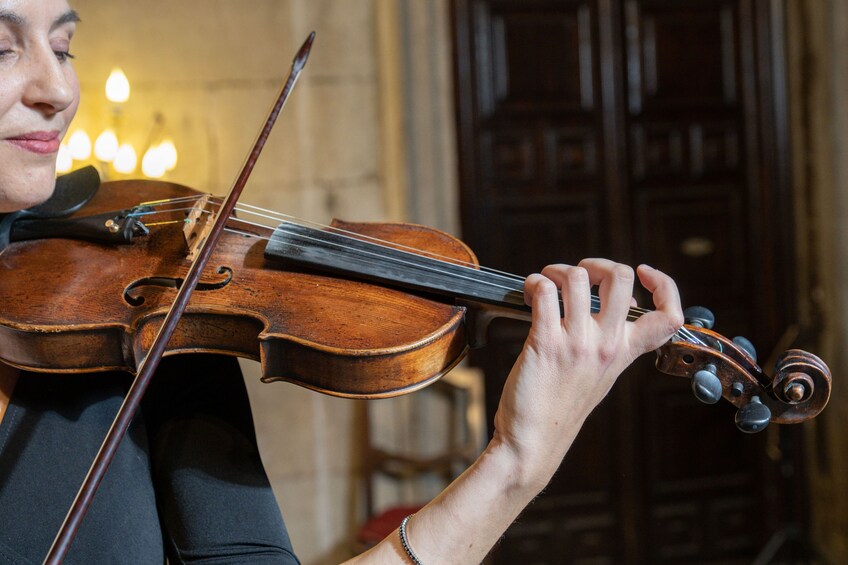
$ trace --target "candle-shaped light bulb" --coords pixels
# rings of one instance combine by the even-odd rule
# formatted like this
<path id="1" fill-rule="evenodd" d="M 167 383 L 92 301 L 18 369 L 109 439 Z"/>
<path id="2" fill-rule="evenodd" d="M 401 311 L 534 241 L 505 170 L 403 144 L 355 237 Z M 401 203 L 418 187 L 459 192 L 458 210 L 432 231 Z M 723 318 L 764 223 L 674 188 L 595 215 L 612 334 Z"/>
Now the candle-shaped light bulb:
<path id="1" fill-rule="evenodd" d="M 175 168 L 178 161 L 178 157 L 177 150 L 172 140 L 167 137 L 158 147 L 158 151 L 161 153 L 165 168 L 167 171 L 171 171 Z"/>
<path id="2" fill-rule="evenodd" d="M 164 154 L 161 149 L 161 146 L 152 146 L 146 151 L 142 159 L 142 171 L 144 175 L 150 178 L 160 178 L 164 176 L 166 172 Z"/>
<path id="3" fill-rule="evenodd" d="M 135 170 L 137 163 L 137 157 L 134 148 L 129 143 L 125 143 L 120 146 L 113 162 L 113 166 L 118 173 L 130 174 Z"/>
<path id="4" fill-rule="evenodd" d="M 68 141 L 67 148 L 72 159 L 82 161 L 89 159 L 92 151 L 92 144 L 88 135 L 82 130 L 76 130 L 70 137 Z"/>
<path id="5" fill-rule="evenodd" d="M 107 99 L 114 103 L 124 103 L 129 99 L 130 93 L 130 85 L 128 79 L 121 69 L 115 67 L 112 71 L 106 82 L 105 90 Z"/>
<path id="6" fill-rule="evenodd" d="M 98 160 L 106 162 L 111 162 L 115 157 L 119 148 L 118 140 L 115 134 L 111 129 L 107 129 L 100 134 L 96 140 L 94 146 L 94 153 Z"/>

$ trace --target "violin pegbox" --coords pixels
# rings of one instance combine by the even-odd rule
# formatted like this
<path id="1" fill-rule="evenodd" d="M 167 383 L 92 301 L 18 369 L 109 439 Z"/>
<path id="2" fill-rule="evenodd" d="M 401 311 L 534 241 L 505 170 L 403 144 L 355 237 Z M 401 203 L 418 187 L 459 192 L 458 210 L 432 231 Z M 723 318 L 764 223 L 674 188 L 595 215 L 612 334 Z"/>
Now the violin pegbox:
<path id="1" fill-rule="evenodd" d="M 739 408 L 734 421 L 742 432 L 751 433 L 761 431 L 770 423 L 799 423 L 815 417 L 828 402 L 831 386 L 831 373 L 825 363 L 813 354 L 797 349 L 787 351 L 776 361 L 774 377 L 769 378 L 757 364 L 755 348 L 747 339 L 739 337 L 730 340 L 711 330 L 714 318 L 708 310 L 700 308 L 695 312 L 688 308 L 684 313 L 687 322 L 670 341 L 657 350 L 657 367 L 662 373 L 690 378 L 695 396 L 704 403 L 714 404 L 722 397 Z"/>

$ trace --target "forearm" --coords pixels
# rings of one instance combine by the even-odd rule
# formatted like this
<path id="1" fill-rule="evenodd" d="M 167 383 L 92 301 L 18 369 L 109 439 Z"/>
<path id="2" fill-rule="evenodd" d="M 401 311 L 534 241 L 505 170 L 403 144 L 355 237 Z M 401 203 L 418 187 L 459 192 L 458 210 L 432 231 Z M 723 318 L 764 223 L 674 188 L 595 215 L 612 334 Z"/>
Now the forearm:
<path id="1" fill-rule="evenodd" d="M 545 486 L 562 458 L 562 454 L 549 450 L 535 460 L 542 464 L 528 464 L 528 459 L 495 438 L 475 463 L 438 496 L 417 513 L 407 526 L 408 541 L 419 559 L 426 565 L 437 563 L 477 563 L 481 561 L 523 509 Z M 411 563 L 400 542 L 399 535 L 397 530 L 372 550 L 354 559 L 350 563 Z M 563 434 L 573 439 L 581 423 L 576 421 L 569 429 L 563 429 Z"/>

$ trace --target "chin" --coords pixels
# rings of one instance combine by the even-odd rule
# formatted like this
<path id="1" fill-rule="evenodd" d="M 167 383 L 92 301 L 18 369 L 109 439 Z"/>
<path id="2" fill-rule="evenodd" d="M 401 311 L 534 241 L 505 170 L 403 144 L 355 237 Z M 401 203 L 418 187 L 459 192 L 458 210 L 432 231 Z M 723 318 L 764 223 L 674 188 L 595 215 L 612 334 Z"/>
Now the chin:
<path id="1" fill-rule="evenodd" d="M 0 171 L 0 213 L 6 213 L 26 209 L 44 202 L 52 195 L 55 185 L 55 162 L 48 166 L 32 167 L 15 175 L 15 171 L 8 171 L 13 174 L 3 174 L 7 171 Z"/>

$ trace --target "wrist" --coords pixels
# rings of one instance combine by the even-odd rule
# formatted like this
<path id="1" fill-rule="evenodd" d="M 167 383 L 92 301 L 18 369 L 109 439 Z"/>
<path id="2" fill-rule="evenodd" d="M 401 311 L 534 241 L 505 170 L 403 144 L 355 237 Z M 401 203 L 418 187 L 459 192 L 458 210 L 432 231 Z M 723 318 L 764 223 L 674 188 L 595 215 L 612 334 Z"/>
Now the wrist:
<path id="1" fill-rule="evenodd" d="M 492 474 L 499 478 L 499 483 L 507 493 L 512 493 L 529 501 L 546 487 L 562 460 L 562 456 L 549 449 L 544 450 L 542 446 L 518 445 L 514 442 L 495 432 L 494 436 L 485 449 L 481 458 L 481 463 L 493 469 Z"/>
<path id="2" fill-rule="evenodd" d="M 498 419 L 496 415 L 496 430 L 484 453 L 491 454 L 492 462 L 502 469 L 504 484 L 510 484 L 513 488 L 535 490 L 534 496 L 545 487 L 561 464 L 565 456 L 586 419 L 574 416 L 571 420 L 555 422 L 544 426 L 545 432 L 541 434 L 538 429 L 534 432 L 524 429 L 519 433 L 513 433 L 511 427 L 502 432 L 498 426 Z"/>

